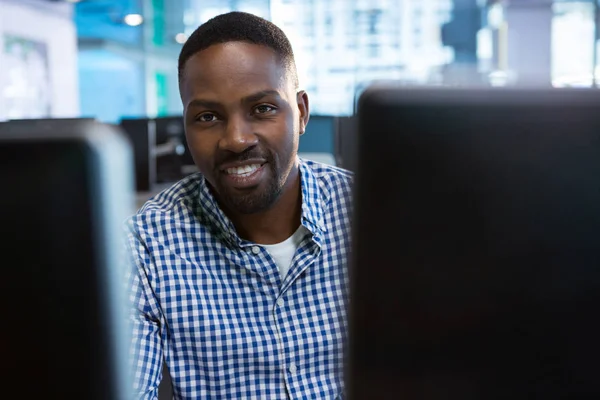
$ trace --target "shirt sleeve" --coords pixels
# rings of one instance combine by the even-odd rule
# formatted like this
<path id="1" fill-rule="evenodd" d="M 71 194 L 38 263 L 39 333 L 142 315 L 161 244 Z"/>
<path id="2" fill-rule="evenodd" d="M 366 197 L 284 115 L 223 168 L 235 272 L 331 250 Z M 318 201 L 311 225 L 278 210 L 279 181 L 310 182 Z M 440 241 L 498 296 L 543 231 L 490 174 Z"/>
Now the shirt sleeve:
<path id="1" fill-rule="evenodd" d="M 148 249 L 141 239 L 134 233 L 130 231 L 127 235 L 126 250 L 129 262 L 127 269 L 127 288 L 129 297 L 128 324 L 130 328 L 131 338 L 129 357 L 131 380 L 133 384 L 134 399 L 153 400 L 158 399 L 158 389 L 162 376 L 163 352 L 161 329 L 162 314 L 158 302 L 150 284 L 149 274 L 153 269 L 153 263 L 151 255 Z"/>

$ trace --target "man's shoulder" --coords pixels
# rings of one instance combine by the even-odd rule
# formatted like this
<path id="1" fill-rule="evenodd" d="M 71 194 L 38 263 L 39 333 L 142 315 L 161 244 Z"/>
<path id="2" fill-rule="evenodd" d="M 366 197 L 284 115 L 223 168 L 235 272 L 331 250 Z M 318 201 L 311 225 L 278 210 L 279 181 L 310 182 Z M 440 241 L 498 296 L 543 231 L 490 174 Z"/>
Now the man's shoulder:
<path id="1" fill-rule="evenodd" d="M 354 175 L 351 171 L 335 166 L 314 161 L 310 160 L 303 159 L 302 161 L 311 171 L 317 180 L 321 181 L 334 182 L 351 186 L 353 182 L 353 175 Z"/>
<path id="2" fill-rule="evenodd" d="M 329 199 L 341 196 L 346 197 L 350 196 L 354 179 L 354 175 L 352 172 L 339 167 L 326 164 L 310 160 L 302 160 L 303 164 L 311 171 L 317 182 L 323 195 Z"/>
<path id="3" fill-rule="evenodd" d="M 139 210 L 132 216 L 127 221 L 137 226 L 152 225 L 157 221 L 165 221 L 189 218 L 195 207 L 197 200 L 200 182 L 202 177 L 200 173 L 196 173 L 186 177 L 155 195 L 145 202 Z"/>

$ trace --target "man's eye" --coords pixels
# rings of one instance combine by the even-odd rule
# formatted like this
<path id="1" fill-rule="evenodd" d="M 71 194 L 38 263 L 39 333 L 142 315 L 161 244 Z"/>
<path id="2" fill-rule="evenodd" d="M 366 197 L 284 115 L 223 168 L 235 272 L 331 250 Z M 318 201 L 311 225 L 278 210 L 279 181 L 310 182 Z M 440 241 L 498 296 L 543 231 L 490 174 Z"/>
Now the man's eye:
<path id="1" fill-rule="evenodd" d="M 197 120 L 201 122 L 213 122 L 217 120 L 217 118 L 215 114 L 209 113 L 203 113 L 197 117 Z"/>
<path id="2" fill-rule="evenodd" d="M 275 107 L 268 105 L 260 105 L 255 108 L 255 112 L 258 114 L 264 114 L 275 110 Z"/>

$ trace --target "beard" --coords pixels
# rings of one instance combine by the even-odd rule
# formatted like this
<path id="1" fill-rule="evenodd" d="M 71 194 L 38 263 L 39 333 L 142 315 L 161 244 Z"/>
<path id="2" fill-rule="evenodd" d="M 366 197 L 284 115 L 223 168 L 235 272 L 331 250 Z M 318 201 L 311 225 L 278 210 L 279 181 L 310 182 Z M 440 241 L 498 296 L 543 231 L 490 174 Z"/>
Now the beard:
<path id="1" fill-rule="evenodd" d="M 270 173 L 267 181 L 262 183 L 259 187 L 251 189 L 244 193 L 223 185 L 218 184 L 217 189 L 220 199 L 224 204 L 228 208 L 242 214 L 252 214 L 267 210 L 274 204 L 280 196 L 283 190 L 283 183 L 276 166 L 270 162 L 263 166 L 269 168 Z"/>
<path id="2" fill-rule="evenodd" d="M 239 190 L 224 184 L 222 180 L 218 178 L 222 173 L 217 170 L 216 173 L 217 178 L 213 189 L 218 196 L 218 200 L 225 208 L 241 214 L 252 214 L 264 211 L 272 207 L 282 194 L 290 168 L 294 157 L 287 162 L 281 165 L 280 160 L 269 151 L 259 152 L 254 149 L 250 150 L 240 154 L 229 154 L 227 158 L 216 164 L 219 165 L 226 162 L 239 161 L 243 161 L 254 158 L 261 158 L 267 161 L 262 168 L 268 168 L 265 180 L 256 187 L 245 190 Z"/>

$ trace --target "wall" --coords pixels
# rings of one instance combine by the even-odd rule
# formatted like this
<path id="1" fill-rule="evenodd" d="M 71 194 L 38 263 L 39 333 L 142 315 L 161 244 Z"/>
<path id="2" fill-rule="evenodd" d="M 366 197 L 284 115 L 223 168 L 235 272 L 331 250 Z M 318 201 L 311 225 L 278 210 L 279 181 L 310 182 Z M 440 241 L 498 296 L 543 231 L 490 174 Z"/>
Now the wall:
<path id="1" fill-rule="evenodd" d="M 329 116 L 311 115 L 307 126 L 305 134 L 300 137 L 299 146 L 299 152 L 320 153 L 334 153 L 335 117 Z"/>
<path id="2" fill-rule="evenodd" d="M 72 20 L 72 5 L 65 3 L 55 3 L 31 0 L 0 0 L 0 120 L 8 118 L 8 104 L 6 88 L 12 81 L 14 86 L 14 76 L 9 76 L 9 59 L 4 50 L 7 35 L 22 38 L 38 44 L 45 49 L 47 60 L 47 78 L 48 86 L 47 90 L 31 93 L 27 100 L 31 99 L 31 105 L 38 104 L 35 100 L 39 93 L 48 93 L 50 106 L 45 115 L 25 115 L 25 117 L 79 117 L 78 75 L 77 70 L 77 39 L 75 26 Z"/>

